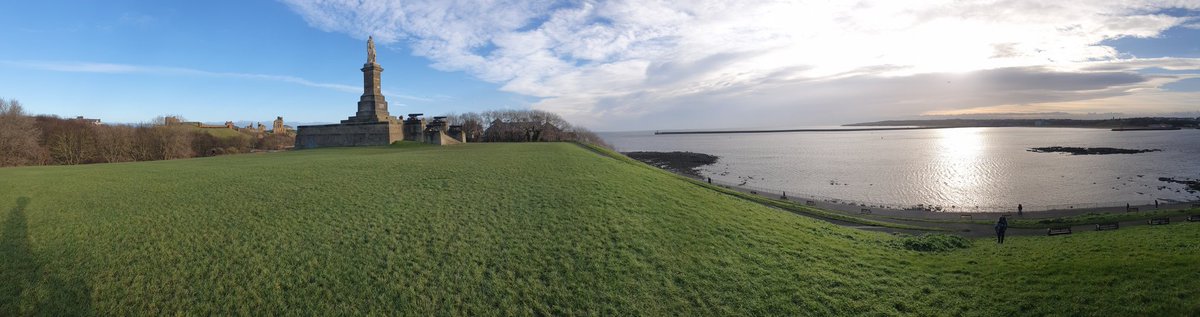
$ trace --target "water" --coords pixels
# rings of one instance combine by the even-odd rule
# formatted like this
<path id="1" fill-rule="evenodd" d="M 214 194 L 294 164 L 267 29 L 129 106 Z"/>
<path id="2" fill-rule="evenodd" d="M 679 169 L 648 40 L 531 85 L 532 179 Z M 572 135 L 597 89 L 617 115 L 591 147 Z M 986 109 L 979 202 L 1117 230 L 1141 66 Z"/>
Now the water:
<path id="1" fill-rule="evenodd" d="M 1159 181 L 1159 177 L 1200 179 L 1200 130 L 1115 132 L 1102 129 L 1040 128 L 956 128 L 950 129 L 890 131 L 732 134 L 654 135 L 652 131 L 605 133 L 600 135 L 620 151 L 692 151 L 720 156 L 718 163 L 702 168 L 702 175 L 719 182 L 788 192 L 789 196 L 829 199 L 892 207 L 937 206 L 948 211 L 985 211 L 1012 210 L 1019 202 L 1028 210 L 1036 210 L 1153 204 L 1156 198 L 1165 202 L 1200 200 L 1200 193 L 1188 192 L 1184 185 Z M 1163 149 L 1159 152 L 1107 155 L 1078 155 L 1027 152 L 1029 148 L 1048 146 L 1103 147 L 1138 149 Z"/>

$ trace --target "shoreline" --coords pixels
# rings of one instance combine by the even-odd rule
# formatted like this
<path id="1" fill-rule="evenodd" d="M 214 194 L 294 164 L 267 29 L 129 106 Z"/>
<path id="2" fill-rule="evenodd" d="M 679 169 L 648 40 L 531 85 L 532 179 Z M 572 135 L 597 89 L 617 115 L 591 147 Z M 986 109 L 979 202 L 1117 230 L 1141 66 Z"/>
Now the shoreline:
<path id="1" fill-rule="evenodd" d="M 1148 225 L 1146 219 L 1154 218 L 1149 212 L 1166 212 L 1184 210 L 1193 210 L 1192 214 L 1200 215 L 1200 201 L 1165 203 L 1156 205 L 1131 205 L 1135 212 L 1128 211 L 1125 206 L 1093 207 L 1028 211 L 1018 215 L 1015 207 L 1010 211 L 965 212 L 949 211 L 912 210 L 874 207 L 866 208 L 857 204 L 852 204 L 823 200 L 808 200 L 800 197 L 783 195 L 735 185 L 718 184 L 714 182 L 711 185 L 743 193 L 781 201 L 786 201 L 843 215 L 873 221 L 919 227 L 938 228 L 960 236 L 976 238 L 994 237 L 993 224 L 1001 216 L 1008 217 L 1010 224 L 1008 236 L 1047 236 L 1047 228 L 1056 227 L 1068 227 L 1074 232 L 1094 231 L 1096 223 L 1117 223 L 1122 228 Z M 859 224 L 812 215 L 803 215 L 824 220 L 836 224 L 862 230 L 895 233 L 915 234 L 932 233 L 928 231 Z M 1056 224 L 1056 220 L 1091 215 L 1106 216 L 1130 215 L 1137 219 L 1127 220 Z M 1184 215 L 1165 216 L 1172 222 L 1186 222 Z M 675 173 L 703 184 L 707 179 Z M 1016 222 L 1027 222 L 1044 223 L 1044 225 L 1017 225 Z"/>
<path id="2" fill-rule="evenodd" d="M 907 209 L 881 204 L 872 204 L 842 200 L 830 197 L 822 198 L 804 195 L 788 195 L 783 191 L 759 188 L 711 180 L 702 175 L 664 166 L 662 161 L 652 164 L 643 159 L 636 160 L 668 172 L 702 183 L 741 193 L 818 209 L 844 216 L 870 221 L 946 230 L 959 235 L 971 237 L 984 237 L 992 235 L 991 224 L 1001 216 L 1007 216 L 1014 225 L 1009 229 L 1010 235 L 1045 235 L 1048 227 L 1069 227 L 1076 231 L 1091 231 L 1096 223 L 1115 222 L 1124 227 L 1146 225 L 1146 219 L 1159 216 L 1163 213 L 1174 221 L 1183 221 L 1184 212 L 1170 212 L 1185 210 L 1197 210 L 1200 206 L 1200 201 L 1176 201 L 1160 203 L 1157 207 L 1153 204 L 1129 205 L 1138 211 L 1127 210 L 1125 206 L 1115 205 L 1075 207 L 1034 210 L 1028 208 L 1019 216 L 1014 205 L 1011 210 L 967 211 L 943 210 L 936 206 L 926 206 L 922 209 L 911 208 Z M 862 224 L 827 218 L 815 215 L 801 214 L 857 229 L 895 233 L 920 234 L 928 231 Z M 665 156 L 696 155 L 690 152 L 641 152 Z"/>

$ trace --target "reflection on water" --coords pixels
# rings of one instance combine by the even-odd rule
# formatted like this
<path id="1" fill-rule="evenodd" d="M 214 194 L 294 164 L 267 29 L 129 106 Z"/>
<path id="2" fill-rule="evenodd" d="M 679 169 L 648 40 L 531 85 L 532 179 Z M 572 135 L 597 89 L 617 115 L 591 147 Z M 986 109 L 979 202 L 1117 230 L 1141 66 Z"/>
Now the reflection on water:
<path id="1" fill-rule="evenodd" d="M 974 193 L 984 180 L 981 165 L 981 154 L 984 140 L 980 134 L 978 127 L 969 129 L 948 129 L 936 130 L 939 135 L 937 139 L 938 147 L 938 155 L 934 162 L 935 167 L 934 172 L 941 174 L 936 179 L 942 179 L 941 186 L 934 185 L 944 195 L 948 195 L 947 199 L 953 201 L 960 201 Z"/>
<path id="2" fill-rule="evenodd" d="M 650 132 L 605 133 L 601 134 L 620 151 L 692 151 L 720 156 L 717 165 L 706 167 L 702 172 L 716 180 L 815 196 L 895 206 L 935 205 L 958 211 L 1009 209 L 1020 202 L 1030 209 L 1094 205 L 1152 204 L 1155 198 L 1170 201 L 1200 201 L 1200 193 L 1190 193 L 1180 185 L 1158 181 L 1159 177 L 1200 178 L 1200 130 L 1120 132 L 1097 129 L 1021 128 L 960 128 L 929 130 L 847 132 L 685 135 L 654 135 Z M 1138 154 L 1077 156 L 1028 152 L 1029 147 L 1066 146 L 1164 149 L 1160 152 Z"/>

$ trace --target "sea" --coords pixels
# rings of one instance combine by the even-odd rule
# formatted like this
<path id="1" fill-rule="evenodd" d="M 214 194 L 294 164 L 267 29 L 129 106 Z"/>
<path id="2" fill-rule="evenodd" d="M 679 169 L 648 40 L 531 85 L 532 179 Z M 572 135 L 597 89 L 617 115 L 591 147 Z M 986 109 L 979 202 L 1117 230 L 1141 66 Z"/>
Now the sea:
<path id="1" fill-rule="evenodd" d="M 959 212 L 983 212 L 1010 211 L 1021 203 L 1027 211 L 1155 204 L 1200 201 L 1200 192 L 1189 191 L 1186 185 L 1163 180 L 1200 180 L 1200 130 L 1191 129 L 1159 131 L 1111 131 L 1106 129 L 1006 127 L 1002 128 L 959 128 L 916 130 L 654 135 L 654 131 L 616 132 L 599 134 L 619 151 L 689 151 L 719 156 L 717 163 L 701 168 L 701 175 L 719 184 L 734 185 L 794 197 L 899 209 L 924 209 Z M 1162 151 L 1133 154 L 1082 155 L 1030 152 L 1030 148 L 1051 146 L 1080 147 L 1107 147 L 1129 149 L 1158 149 Z"/>

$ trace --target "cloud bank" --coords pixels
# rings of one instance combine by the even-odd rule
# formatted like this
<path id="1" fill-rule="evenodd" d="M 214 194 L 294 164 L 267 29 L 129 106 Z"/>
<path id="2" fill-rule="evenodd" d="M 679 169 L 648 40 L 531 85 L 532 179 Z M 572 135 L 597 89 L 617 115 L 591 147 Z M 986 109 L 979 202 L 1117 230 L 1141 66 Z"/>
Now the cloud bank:
<path id="1" fill-rule="evenodd" d="M 1190 71 L 1200 70 L 1195 59 L 1139 59 L 1102 44 L 1105 40 L 1127 37 L 1154 37 L 1172 27 L 1193 27 L 1200 19 L 1162 12 L 1200 9 L 1196 1 L 958 1 L 753 1 L 745 0 L 647 1 L 421 1 L 282 0 L 313 27 L 365 39 L 372 34 L 379 42 L 407 46 L 413 54 L 433 60 L 432 68 L 462 72 L 499 85 L 501 90 L 541 98 L 531 107 L 560 113 L 572 120 L 600 129 L 644 129 L 765 125 L 789 126 L 866 120 L 918 114 L 982 111 L 1087 111 L 1101 100 L 1131 101 L 1145 92 L 1157 100 L 1183 99 L 1162 97 L 1161 85 L 1191 77 L 1185 74 L 1149 75 L 1138 70 L 1154 67 Z M 1189 106 L 1164 101 L 1146 105 L 1128 104 L 1133 112 L 1176 111 Z"/>

